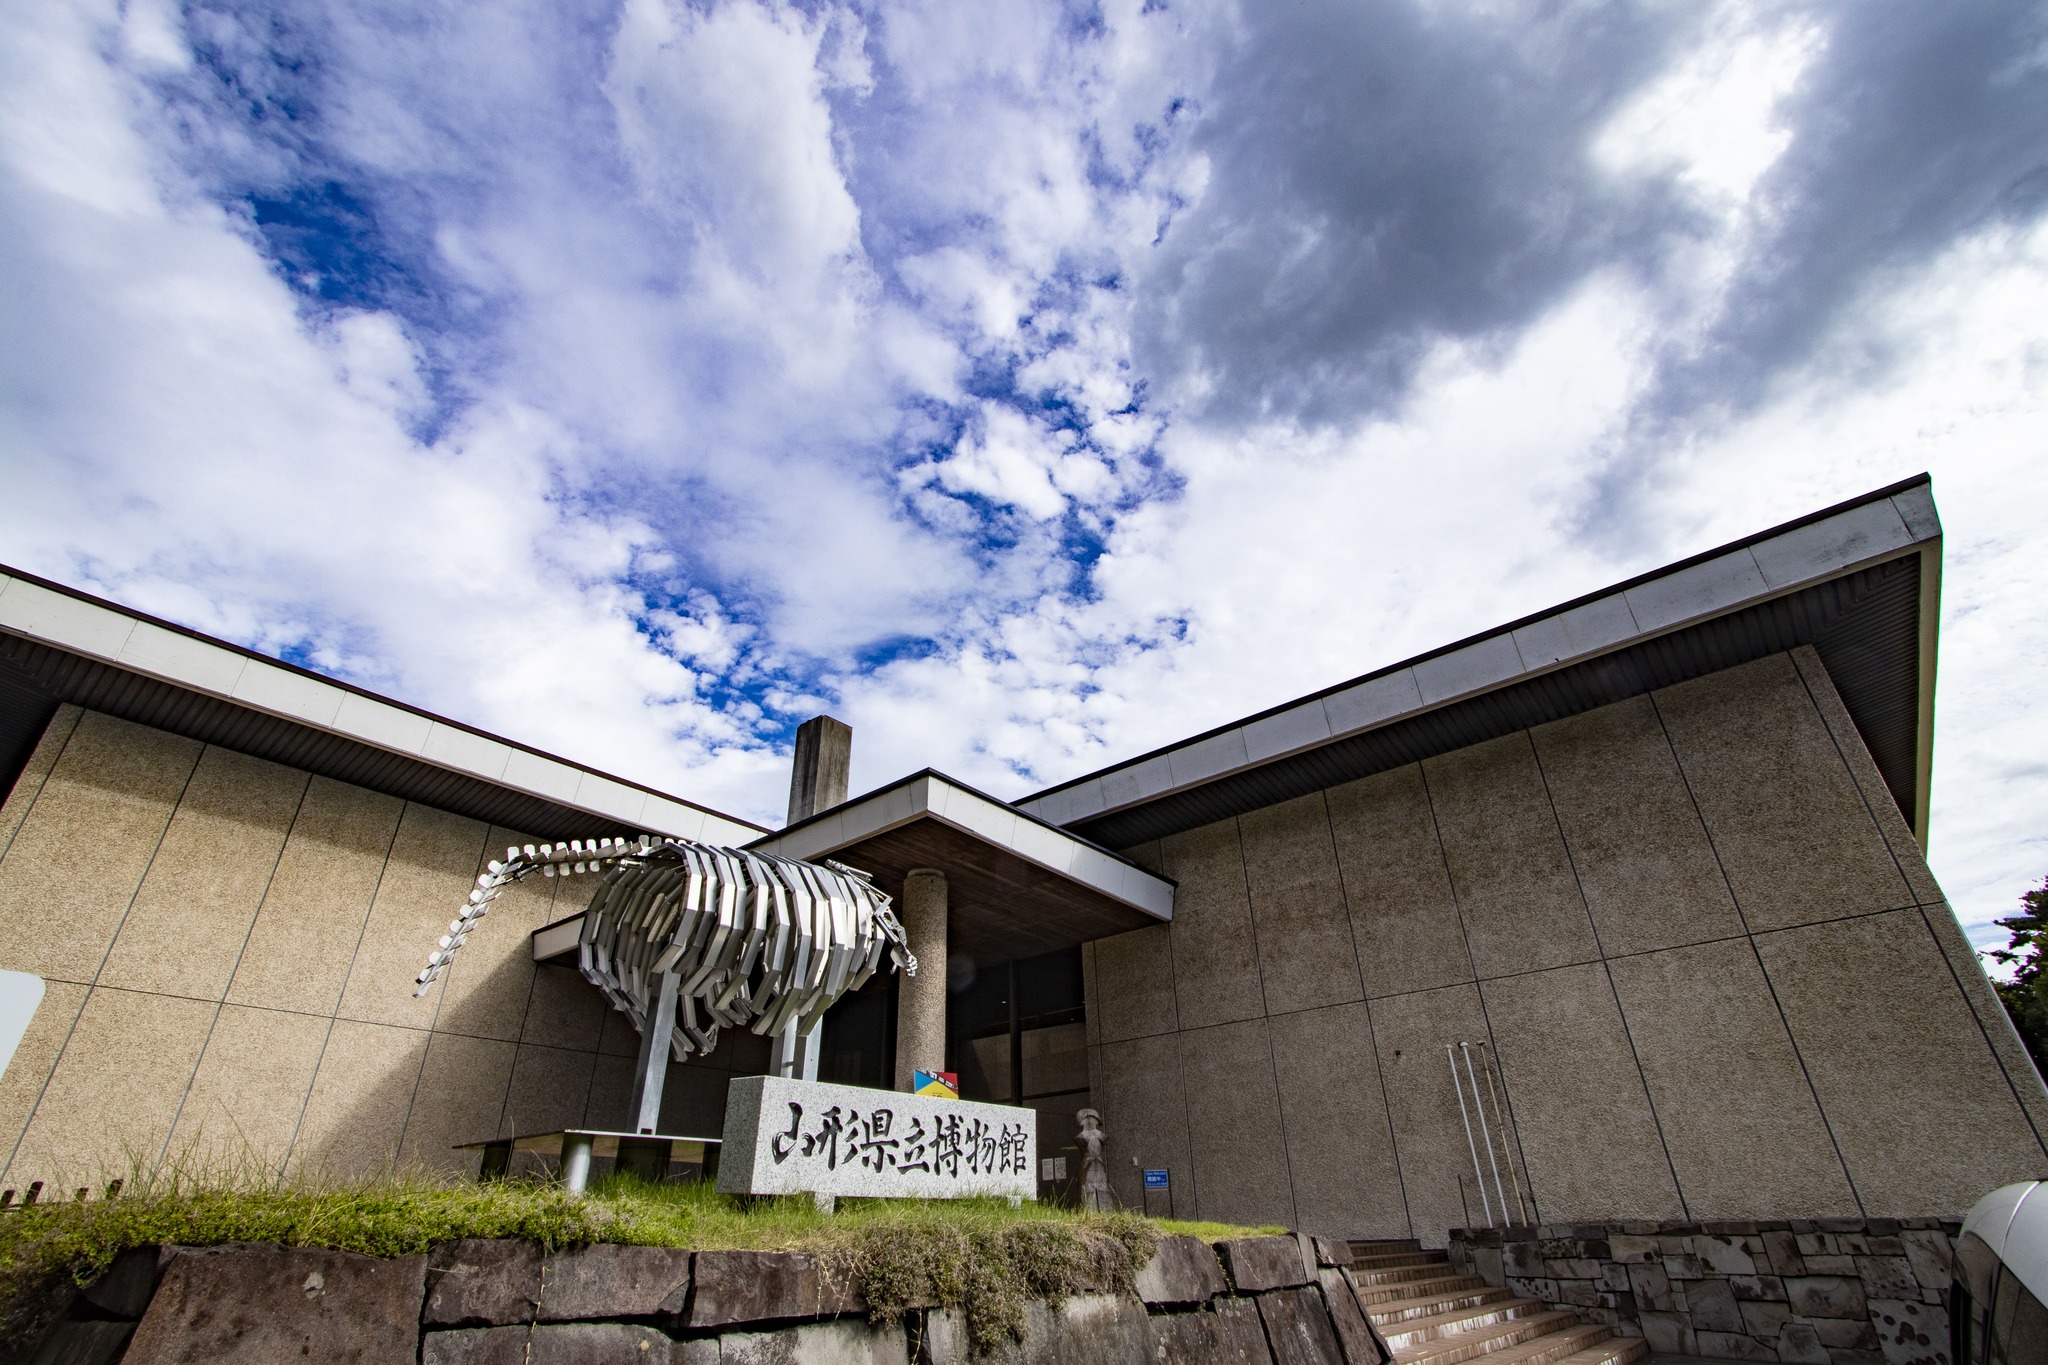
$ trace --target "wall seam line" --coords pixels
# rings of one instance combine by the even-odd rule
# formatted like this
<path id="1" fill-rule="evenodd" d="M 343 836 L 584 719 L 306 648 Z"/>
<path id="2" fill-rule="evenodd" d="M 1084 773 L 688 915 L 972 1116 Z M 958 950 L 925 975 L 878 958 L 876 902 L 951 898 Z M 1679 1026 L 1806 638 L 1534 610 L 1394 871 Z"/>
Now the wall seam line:
<path id="1" fill-rule="evenodd" d="M 533 997 L 539 976 L 537 963 L 529 979 L 528 990 L 514 1044 L 513 1068 L 508 1076 L 496 1132 L 507 1132 L 507 1123 L 517 1121 L 511 1113 L 510 1103 L 519 1067 L 520 1051 L 525 1045 L 525 1034 L 532 1007 Z M 554 922 L 553 912 L 566 879 L 557 877 L 542 925 Z M 489 859 L 494 843 L 486 843 L 485 858 Z M 587 1116 L 588 1089 L 587 1085 L 583 1112 Z M 486 829 L 486 840 L 490 838 L 490 828 Z M 822 1045 L 822 1032 L 819 1039 Z"/>
<path id="2" fill-rule="evenodd" d="M 1795 1032 L 1757 942 L 1757 932 L 1751 925 L 1725 865 L 1718 843 L 1699 803 L 1697 794 L 1653 690 L 1647 695 L 1668 749 L 1712 854 L 1759 971 L 1763 977 L 1786 1039 L 1792 1050 L 1859 1213 L 1868 1216 L 1862 1198 Z"/>
<path id="3" fill-rule="evenodd" d="M 1691 1221 L 1690 1209 L 1663 1126 L 1655 1097 L 1648 1084 L 1647 1075 L 1629 1022 L 1627 1009 L 1620 998 L 1602 938 L 1573 855 L 1539 751 L 1535 744 L 1533 730 L 1527 733 L 1531 754 L 1561 848 L 1563 852 L 1591 932 L 1603 975 L 1608 984 L 1647 1106 L 1673 1182 L 1682 1217 Z"/>
<path id="4" fill-rule="evenodd" d="M 34 790 L 28 796 L 21 818 L 7 834 L 5 843 L 0 845 L 0 860 L 4 860 L 19 832 L 25 826 L 49 781 L 55 772 L 76 733 L 84 712 L 74 704 L 66 703 L 76 712 L 71 718 L 71 725 L 61 741 L 48 769 L 43 772 L 37 781 Z M 29 762 L 33 764 L 35 755 L 32 750 Z M 5 798 L 0 798 L 0 804 L 4 804 Z M 6 797 L 13 796 L 11 790 Z"/>
<path id="5" fill-rule="evenodd" d="M 1187 1164 L 1194 1215 L 1197 1219 L 1200 1215 L 1200 1185 L 1195 1170 L 1192 1136 L 1192 1109 L 1187 1090 L 1185 1071 L 1181 1048 L 1183 1029 L 1179 1007 L 1177 961 L 1173 938 L 1173 920 L 1165 925 L 1171 988 L 1170 993 L 1175 1017 L 1173 1030 L 1169 1036 L 1173 1039 L 1174 1066 L 1182 1102 L 1183 1146 L 1189 1157 Z M 1160 861 L 1163 867 L 1169 861 L 1166 846 L 1163 839 L 1160 843 Z M 1169 1175 L 1169 1210 L 1173 1208 L 1174 1202 Z M 1098 958 L 1097 974 L 1098 994 L 1100 990 L 1100 967 Z"/>
<path id="6" fill-rule="evenodd" d="M 426 1043 L 423 1047 L 400 1133 L 397 1148 L 393 1155 L 393 1170 L 403 1156 L 412 1118 L 437 1029 L 439 1013 L 445 1004 L 449 988 L 454 978 L 451 970 L 441 978 L 441 988 L 436 994 L 434 1008 L 429 1020 Z M 481 836 L 482 842 L 472 864 L 471 881 L 480 874 L 480 870 L 489 857 L 491 825 L 485 823 Z M 516 1042 L 513 1062 L 516 1066 Z"/>
<path id="7" fill-rule="evenodd" d="M 99 979 L 139 894 L 160 851 L 164 840 L 189 789 L 190 784 L 206 746 L 202 744 L 197 752 L 154 842 L 149 859 L 145 862 L 104 950 L 78 1010 L 68 1028 L 34 1101 L 29 1108 L 27 1118 L 5 1165 L 0 1167 L 0 1179 L 4 1179 L 11 1170 L 12 1164 L 44 1099 L 85 1011 L 90 1005 L 93 993 L 98 989 Z M 66 749 L 71 741 L 67 738 Z M 56 766 L 53 762 L 52 773 Z"/>
<path id="8" fill-rule="evenodd" d="M 1236 834 L 1241 883 L 1245 891 L 1247 914 L 1252 932 L 1255 973 L 1259 982 L 1261 998 L 1261 1012 L 1258 1018 L 1267 1045 L 1269 1068 L 1275 1088 L 1275 1115 L 1280 1129 L 1281 1151 L 1288 1185 L 1292 1222 L 1299 1224 L 1299 1203 L 1292 1169 L 1276 1054 L 1270 1027 L 1270 1008 L 1263 977 L 1263 957 L 1260 945 L 1256 910 L 1254 906 L 1241 816 L 1232 816 L 1232 822 Z"/>
<path id="9" fill-rule="evenodd" d="M 220 998 L 214 1001 L 214 1011 L 186 1084 L 167 1128 L 157 1161 L 159 1168 L 167 1158 L 170 1147 L 210 1045 L 233 984 L 233 979 L 243 960 L 255 926 L 268 897 L 284 852 L 301 815 L 309 792 L 312 775 L 307 772 L 297 801 L 254 909 L 251 914 L 243 939 L 222 989 Z M 310 1075 L 307 1082 L 309 1089 L 312 1082 Z M 230 1123 L 235 1122 L 230 1112 Z"/>
<path id="10" fill-rule="evenodd" d="M 1978 1028 L 1994 1066 L 2005 1080 L 2016 1104 L 2039 1146 L 2048 1154 L 2048 1144 L 2019 1092 L 2017 1084 L 2001 1058 L 1991 1038 L 1989 1028 L 1972 1001 L 1957 968 L 1943 948 L 1923 906 L 1917 906 L 1923 924 L 1934 943 L 1937 955 L 1946 967 L 1967 1011 Z M 1825 711 L 1820 705 L 1811 683 L 1795 654 L 1791 658 L 1795 673 L 1821 721 L 1866 812 L 1911 899 L 1918 899 L 1890 839 L 1886 837 L 1882 823 L 1877 820 L 1868 795 L 1864 790 Z"/>
<path id="11" fill-rule="evenodd" d="M 366 903 L 356 943 L 352 948 L 349 962 L 342 975 L 341 982 L 315 1064 L 313 1078 L 294 1123 L 281 1168 L 279 1180 L 280 1187 L 289 1171 L 312 1095 L 316 1091 L 335 1025 L 341 1018 L 341 1006 L 367 930 L 368 921 L 374 910 L 406 813 L 412 803 L 403 802 L 393 823 L 386 850 Z"/>
<path id="12" fill-rule="evenodd" d="M 1418 761 L 1416 765 L 1422 785 L 1434 836 L 1466 953 L 1471 987 L 1478 1002 L 1487 1043 L 1497 1059 L 1500 1055 L 1491 1025 L 1490 1014 L 1470 943 L 1469 931 L 1435 807 L 1433 789 L 1428 778 L 1426 761 Z M 1498 1066 L 1504 1106 L 1514 1134 L 1515 1156 L 1521 1160 L 1523 1175 L 1535 1223 L 1540 1226 L 1542 1218 L 1533 1171 L 1528 1163 L 1515 1117 L 1512 1090 L 1505 1066 Z M 1451 983 L 1453 988 L 1466 983 Z M 1453 1072 L 1454 1086 L 1458 1080 Z"/>
<path id="13" fill-rule="evenodd" d="M 1344 903 L 1361 991 L 1360 1003 L 1365 1013 L 1368 1048 L 1372 1056 L 1397 1179 L 1408 1236 L 1415 1237 L 1413 1212 L 1410 1206 L 1401 1164 L 1398 1139 L 1395 1135 L 1384 1070 L 1377 1050 L 1376 1029 L 1372 1016 L 1371 1001 L 1365 990 L 1361 951 L 1358 941 L 1358 925 L 1343 868 L 1343 860 L 1335 838 L 1334 823 L 1326 788 L 1320 791 L 1339 891 Z"/>

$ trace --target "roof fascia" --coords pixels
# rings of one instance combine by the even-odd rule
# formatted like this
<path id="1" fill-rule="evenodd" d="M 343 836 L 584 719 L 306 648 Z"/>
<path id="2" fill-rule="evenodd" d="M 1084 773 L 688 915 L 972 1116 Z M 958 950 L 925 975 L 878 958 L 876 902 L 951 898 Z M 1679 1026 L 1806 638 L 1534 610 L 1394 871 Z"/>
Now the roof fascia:
<path id="1" fill-rule="evenodd" d="M 928 768 L 746 845 L 749 851 L 802 860 L 822 858 L 923 818 L 937 821 L 1161 921 L 1172 919 L 1175 883 L 1040 818 Z"/>
<path id="2" fill-rule="evenodd" d="M 0 629 L 176 687 L 577 810 L 669 836 L 733 844 L 758 835 L 763 827 L 527 746 L 10 567 L 0 565 Z"/>
<path id="3" fill-rule="evenodd" d="M 1016 807 L 1061 825 L 1097 818 L 1473 697 L 1707 621 L 1918 550 L 1924 561 L 1920 653 L 1919 792 L 1916 834 L 1924 835 L 1931 754 L 1935 615 L 1926 608 L 1938 600 L 1940 529 L 1928 475 L 1922 474 L 1534 614 L 1022 798 Z"/>

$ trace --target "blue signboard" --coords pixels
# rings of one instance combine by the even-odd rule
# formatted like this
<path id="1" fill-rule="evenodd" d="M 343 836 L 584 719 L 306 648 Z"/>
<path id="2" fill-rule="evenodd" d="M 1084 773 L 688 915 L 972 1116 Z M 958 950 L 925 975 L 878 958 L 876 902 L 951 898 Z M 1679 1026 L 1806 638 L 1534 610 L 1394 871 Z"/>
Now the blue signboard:
<path id="1" fill-rule="evenodd" d="M 1169 1188 L 1168 1171 L 1164 1169 L 1144 1169 L 1143 1174 L 1143 1183 L 1146 1190 L 1163 1190 Z"/>

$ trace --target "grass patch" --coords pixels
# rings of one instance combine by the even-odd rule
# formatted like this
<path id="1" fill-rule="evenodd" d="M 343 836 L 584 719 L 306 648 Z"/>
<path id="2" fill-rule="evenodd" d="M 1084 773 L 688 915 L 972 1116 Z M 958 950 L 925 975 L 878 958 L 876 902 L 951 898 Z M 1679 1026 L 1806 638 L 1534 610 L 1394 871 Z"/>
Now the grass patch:
<path id="1" fill-rule="evenodd" d="M 842 1200 L 835 1214 L 820 1214 L 808 1197 L 743 1202 L 704 1185 L 663 1185 L 617 1176 L 594 1183 L 587 1197 L 573 1200 L 552 1184 L 515 1180 L 486 1185 L 404 1175 L 368 1183 L 304 1187 L 195 1187 L 175 1181 L 110 1200 L 40 1205 L 0 1215 L 0 1353 L 20 1347 L 63 1310 L 65 1282 L 90 1283 L 128 1247 L 263 1242 L 391 1256 L 427 1251 L 437 1244 L 465 1238 L 523 1238 L 550 1249 L 599 1242 L 695 1249 L 808 1250 L 860 1287 L 877 1320 L 895 1319 L 912 1306 L 962 1309 L 975 1347 L 984 1352 L 1021 1333 L 1026 1302 L 1094 1292 L 1128 1293 L 1160 1236 L 1185 1232 L 1211 1241 L 1258 1231 L 1212 1223 L 1159 1223 L 1131 1213 L 1087 1214 L 1031 1204 L 1012 1209 L 1003 1200 L 920 1201 Z"/>

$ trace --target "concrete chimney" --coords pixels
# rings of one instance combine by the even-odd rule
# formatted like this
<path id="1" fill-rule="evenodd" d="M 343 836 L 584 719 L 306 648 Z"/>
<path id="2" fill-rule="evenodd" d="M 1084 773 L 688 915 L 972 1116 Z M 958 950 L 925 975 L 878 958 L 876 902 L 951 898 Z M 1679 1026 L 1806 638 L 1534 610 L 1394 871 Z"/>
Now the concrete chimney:
<path id="1" fill-rule="evenodd" d="M 851 741 L 851 727 L 831 716 L 819 715 L 800 725 L 795 742 L 787 821 L 789 825 L 845 802 L 848 794 Z"/>

